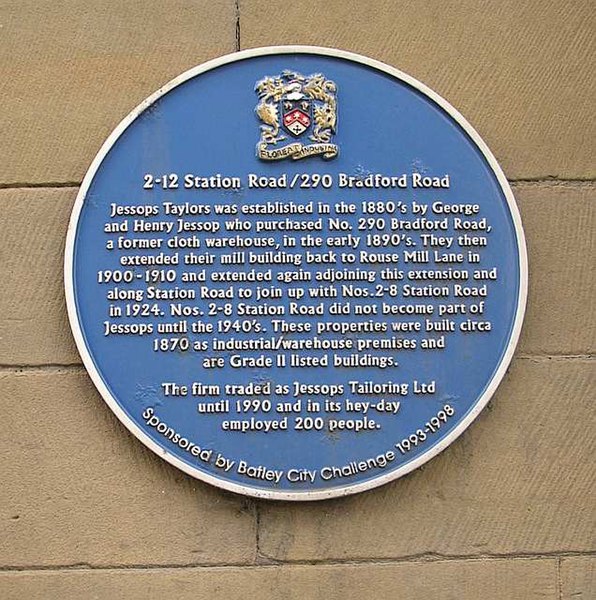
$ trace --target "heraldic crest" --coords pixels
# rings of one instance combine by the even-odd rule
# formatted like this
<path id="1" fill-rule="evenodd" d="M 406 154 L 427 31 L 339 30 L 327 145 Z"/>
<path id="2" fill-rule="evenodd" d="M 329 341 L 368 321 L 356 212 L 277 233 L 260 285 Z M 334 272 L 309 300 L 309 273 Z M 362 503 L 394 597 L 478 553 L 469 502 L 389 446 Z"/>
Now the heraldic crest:
<path id="1" fill-rule="evenodd" d="M 337 113 L 336 84 L 319 73 L 306 77 L 294 71 L 285 70 L 278 76 L 264 78 L 256 83 L 255 90 L 260 98 L 255 110 L 261 122 L 261 136 L 257 146 L 257 157 L 263 160 L 279 160 L 291 157 L 295 160 L 316 155 L 329 159 L 337 156 L 339 150 L 337 145 L 332 143 L 332 136 L 336 133 Z"/>

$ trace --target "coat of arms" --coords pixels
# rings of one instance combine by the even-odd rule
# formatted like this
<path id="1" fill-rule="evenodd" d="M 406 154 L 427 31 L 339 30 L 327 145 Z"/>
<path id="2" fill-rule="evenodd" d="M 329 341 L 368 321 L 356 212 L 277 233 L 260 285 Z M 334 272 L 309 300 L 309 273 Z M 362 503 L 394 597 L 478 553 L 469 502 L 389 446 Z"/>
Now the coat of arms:
<path id="1" fill-rule="evenodd" d="M 285 70 L 278 76 L 265 78 L 256 83 L 255 90 L 260 98 L 255 110 L 261 122 L 261 136 L 257 146 L 257 156 L 263 160 L 280 160 L 290 157 L 295 160 L 315 155 L 321 155 L 327 159 L 337 156 L 339 147 L 331 141 L 336 131 L 337 121 L 337 88 L 334 82 L 326 79 L 322 74 L 313 74 L 307 77 L 293 71 Z"/>

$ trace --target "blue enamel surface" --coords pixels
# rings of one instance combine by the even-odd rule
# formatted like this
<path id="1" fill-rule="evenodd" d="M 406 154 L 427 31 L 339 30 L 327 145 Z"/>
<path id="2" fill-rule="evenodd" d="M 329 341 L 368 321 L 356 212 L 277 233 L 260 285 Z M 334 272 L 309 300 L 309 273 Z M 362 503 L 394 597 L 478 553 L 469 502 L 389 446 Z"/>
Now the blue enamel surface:
<path id="1" fill-rule="evenodd" d="M 86 346 L 97 370 L 114 399 L 134 422 L 159 445 L 201 472 L 244 486 L 290 492 L 328 489 L 361 483 L 382 476 L 429 451 L 473 409 L 491 381 L 509 345 L 520 292 L 519 251 L 513 221 L 502 190 L 490 165 L 470 137 L 445 111 L 416 89 L 384 72 L 343 59 L 307 54 L 261 56 L 224 65 L 195 77 L 168 92 L 140 116 L 120 136 L 99 167 L 88 190 L 79 219 L 74 250 L 74 283 L 76 307 Z M 123 253 L 105 249 L 106 240 L 118 236 L 102 232 L 112 203 L 160 206 L 162 202 L 211 204 L 252 204 L 270 201 L 361 202 L 365 200 L 393 200 L 405 203 L 478 203 L 492 227 L 479 267 L 498 267 L 499 279 L 489 285 L 484 318 L 492 322 L 493 330 L 487 334 L 450 333 L 446 350 L 387 351 L 400 365 L 396 368 L 233 369 L 204 369 L 201 364 L 205 353 L 155 353 L 148 338 L 104 335 L 103 322 L 108 319 L 105 292 L 113 286 L 97 284 L 97 272 L 102 269 L 119 269 L 118 259 Z M 221 431 L 221 422 L 237 415 L 198 415 L 196 406 L 209 398 L 164 398 L 160 382 L 223 384 L 271 381 L 273 386 L 295 382 L 347 384 L 351 380 L 380 382 L 437 381 L 437 394 L 425 396 L 386 397 L 402 401 L 398 415 L 371 415 L 382 427 L 372 432 L 299 431 L 234 433 Z M 277 75 L 286 68 L 305 74 L 322 73 L 338 85 L 338 129 L 332 141 L 340 147 L 339 157 L 326 161 L 317 156 L 298 161 L 261 161 L 254 155 L 260 127 L 254 109 L 257 103 L 254 83 L 267 75 Z M 238 176 L 245 182 L 249 173 L 271 176 L 300 173 L 401 175 L 414 172 L 435 176 L 450 175 L 450 190 L 346 190 L 260 190 L 243 188 L 239 191 L 142 189 L 144 173 Z M 397 456 L 387 469 L 373 469 L 348 477 L 310 483 L 290 483 L 284 475 L 278 484 L 244 476 L 233 469 L 228 473 L 190 455 L 146 425 L 140 414 L 151 406 L 159 418 L 198 445 L 233 460 L 286 472 L 292 468 L 315 470 L 370 458 L 393 448 Z M 393 446 L 433 417 L 446 403 L 454 407 L 456 414 L 422 445 L 403 456 Z M 419 298 L 409 302 L 437 305 L 460 300 Z M 258 317 L 267 337 L 274 335 L 269 317 Z M 285 317 L 289 321 L 317 322 L 318 317 Z M 210 340 L 214 335 L 190 334 L 189 341 Z M 342 315 L 322 319 L 339 321 L 366 318 Z M 356 228 L 361 213 L 344 217 Z M 297 398 L 271 395 L 272 404 Z M 175 321 L 179 319 L 149 317 L 142 322 Z M 371 400 L 346 393 L 336 399 Z M 423 333 L 394 335 L 418 338 L 434 337 Z M 231 218 L 212 215 L 207 219 L 223 223 Z M 451 317 L 458 326 L 470 315 Z M 273 274 L 292 267 L 272 265 Z M 302 265 L 314 275 L 321 266 Z M 162 289 L 184 285 L 179 282 L 159 285 Z M 140 281 L 120 288 L 145 288 Z M 472 271 L 474 265 L 446 265 Z M 342 412 L 324 417 L 354 418 Z M 274 351 L 242 354 L 275 356 Z M 442 268 L 434 265 L 413 265 L 409 268 Z M 391 322 L 397 318 L 376 316 L 376 320 Z M 139 322 L 122 316 L 117 323 Z M 168 300 L 158 304 L 168 314 Z M 136 237 L 168 237 L 154 233 Z M 199 305 L 206 309 L 208 301 L 196 300 Z M 468 305 L 484 298 L 460 301 Z M 144 273 L 146 268 L 136 267 L 134 273 Z M 438 235 L 459 235 L 451 230 Z M 374 284 L 357 284 L 373 290 Z M 467 252 L 454 246 L 448 251 Z M 296 415 L 289 414 L 290 428 Z M 163 215 L 158 220 L 177 220 Z M 387 267 L 359 266 L 376 270 Z M 387 297 L 386 302 L 404 301 Z M 436 281 L 437 286 L 453 283 Z M 267 418 L 281 417 L 273 412 Z M 394 266 L 407 270 L 403 263 Z"/>

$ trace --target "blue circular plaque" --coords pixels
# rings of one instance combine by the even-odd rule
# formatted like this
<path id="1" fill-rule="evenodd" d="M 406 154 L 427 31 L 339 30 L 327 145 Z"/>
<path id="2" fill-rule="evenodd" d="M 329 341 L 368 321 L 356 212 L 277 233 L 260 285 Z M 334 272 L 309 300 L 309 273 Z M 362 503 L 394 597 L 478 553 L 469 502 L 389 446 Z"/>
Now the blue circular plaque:
<path id="1" fill-rule="evenodd" d="M 504 175 L 478 134 L 453 107 L 418 81 L 382 63 L 346 52 L 312 47 L 276 47 L 241 52 L 206 63 L 179 76 L 141 104 L 111 133 L 84 179 L 71 218 L 64 264 L 69 318 L 83 362 L 105 401 L 131 432 L 156 453 L 190 475 L 234 492 L 271 499 L 314 500 L 360 492 L 400 477 L 429 460 L 459 436 L 485 406 L 505 373 L 519 336 L 526 299 L 527 275 L 525 244 L 518 210 Z"/>

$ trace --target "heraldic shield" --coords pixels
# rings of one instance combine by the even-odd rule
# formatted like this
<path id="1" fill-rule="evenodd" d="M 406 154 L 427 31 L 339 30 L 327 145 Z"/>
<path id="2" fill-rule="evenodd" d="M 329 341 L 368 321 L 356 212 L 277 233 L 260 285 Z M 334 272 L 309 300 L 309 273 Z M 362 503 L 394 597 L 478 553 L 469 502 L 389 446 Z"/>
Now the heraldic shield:
<path id="1" fill-rule="evenodd" d="M 255 89 L 260 100 L 255 110 L 261 122 L 261 136 L 257 146 L 257 156 L 263 160 L 278 160 L 289 158 L 295 160 L 320 154 L 325 160 L 337 156 L 339 150 L 337 145 L 331 142 L 337 127 L 337 85 L 332 81 L 328 80 L 321 74 L 314 74 L 307 77 L 292 71 L 283 71 L 281 75 L 265 78 L 256 83 Z"/>
<path id="2" fill-rule="evenodd" d="M 310 100 L 305 98 L 301 93 L 293 93 L 282 99 L 281 103 L 282 109 L 282 121 L 285 130 L 295 137 L 299 137 L 309 130 L 312 123 L 312 108 Z"/>

